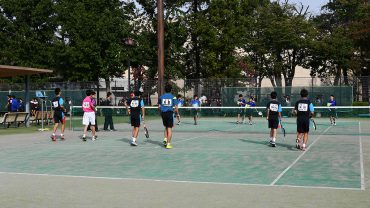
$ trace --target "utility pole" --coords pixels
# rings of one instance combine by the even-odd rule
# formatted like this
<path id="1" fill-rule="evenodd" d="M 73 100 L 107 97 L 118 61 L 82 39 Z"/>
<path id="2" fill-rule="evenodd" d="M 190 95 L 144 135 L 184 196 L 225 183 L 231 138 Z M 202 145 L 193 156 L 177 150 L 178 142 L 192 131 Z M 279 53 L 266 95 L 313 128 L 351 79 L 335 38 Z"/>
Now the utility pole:
<path id="1" fill-rule="evenodd" d="M 157 50 L 158 56 L 158 95 L 162 95 L 164 92 L 164 11 L 163 0 L 157 0 L 157 23 L 158 21 L 157 28 L 157 34 L 158 52 Z"/>

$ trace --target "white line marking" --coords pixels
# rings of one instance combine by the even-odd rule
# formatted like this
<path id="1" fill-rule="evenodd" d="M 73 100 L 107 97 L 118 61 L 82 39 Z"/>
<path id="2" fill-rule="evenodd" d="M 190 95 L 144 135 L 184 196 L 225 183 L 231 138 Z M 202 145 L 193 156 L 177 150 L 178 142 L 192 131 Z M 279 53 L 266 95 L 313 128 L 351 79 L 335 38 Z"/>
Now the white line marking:
<path id="1" fill-rule="evenodd" d="M 364 171 L 363 156 L 362 139 L 361 133 L 362 134 L 361 128 L 361 124 L 359 121 L 359 137 L 360 153 L 360 159 L 361 175 L 361 190 L 365 190 L 365 180 Z"/>
<path id="2" fill-rule="evenodd" d="M 155 179 L 151 179 L 129 178 L 107 177 L 88 176 L 84 176 L 64 175 L 44 174 L 30 173 L 5 172 L 0 172 L 0 174 L 7 175 L 13 175 L 36 176 L 54 177 L 71 178 L 91 179 L 112 180 L 124 180 L 139 181 L 156 182 L 173 183 L 177 183 L 200 184 L 219 185 L 240 186 L 244 186 L 267 187 L 279 187 L 294 188 L 317 189 L 340 190 L 346 190 L 361 191 L 361 189 L 357 188 L 347 188 L 333 187 L 327 186 L 329 187 L 319 186 L 303 186 L 283 185 L 279 185 L 257 184 L 235 183 L 212 182 L 192 181 L 169 180 Z"/>
<path id="3" fill-rule="evenodd" d="M 308 151 L 319 139 L 320 141 L 321 136 L 322 136 L 333 126 L 329 126 L 324 132 L 320 134 L 317 138 L 306 150 L 307 151 L 303 151 L 295 161 L 294 160 L 292 164 L 291 164 L 281 173 L 279 175 L 270 185 L 275 185 L 277 181 L 281 179 L 283 175 L 295 165 Z"/>

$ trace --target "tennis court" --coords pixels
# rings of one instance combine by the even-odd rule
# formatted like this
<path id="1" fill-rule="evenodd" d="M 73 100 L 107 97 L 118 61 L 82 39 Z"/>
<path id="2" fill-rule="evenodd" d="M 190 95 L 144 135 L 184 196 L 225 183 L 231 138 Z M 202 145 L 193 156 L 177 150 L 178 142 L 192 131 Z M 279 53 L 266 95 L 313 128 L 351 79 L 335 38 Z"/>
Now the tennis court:
<path id="1" fill-rule="evenodd" d="M 308 151 L 302 151 L 295 148 L 295 118 L 290 117 L 283 120 L 287 134 L 285 140 L 279 131 L 276 149 L 268 145 L 268 132 L 266 119 L 255 116 L 253 125 L 243 124 L 236 124 L 236 119 L 229 110 L 230 115 L 223 112 L 218 117 L 200 116 L 199 125 L 194 125 L 191 116 L 184 116 L 180 125 L 174 128 L 173 149 L 169 150 L 162 147 L 163 129 L 161 122 L 154 114 L 146 118 L 151 138 L 145 138 L 142 130 L 139 135 L 139 147 L 130 147 L 130 126 L 124 117 L 121 123 L 116 123 L 117 132 L 98 132 L 98 140 L 83 142 L 80 138 L 82 133 L 76 124 L 73 131 L 66 131 L 66 141 L 51 142 L 48 132 L 23 135 L 0 136 L 0 192 L 2 196 L 0 202 L 11 207 L 31 207 L 38 205 L 49 207 L 60 207 L 64 205 L 68 207 L 117 207 L 262 207 L 367 207 L 370 202 L 366 188 L 368 186 L 370 166 L 370 120 L 366 118 L 338 118 L 336 126 L 331 126 L 327 118 L 316 118 L 317 130 L 311 130 Z M 208 115 L 203 109 L 203 114 Z"/>

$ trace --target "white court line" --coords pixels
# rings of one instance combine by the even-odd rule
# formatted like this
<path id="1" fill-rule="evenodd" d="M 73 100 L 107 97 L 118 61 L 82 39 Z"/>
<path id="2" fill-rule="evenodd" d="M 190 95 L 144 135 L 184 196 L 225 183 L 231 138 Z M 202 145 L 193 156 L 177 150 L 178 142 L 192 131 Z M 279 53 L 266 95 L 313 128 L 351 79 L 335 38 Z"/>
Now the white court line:
<path id="1" fill-rule="evenodd" d="M 302 158 L 315 143 L 319 140 L 320 140 L 321 136 L 322 136 L 333 126 L 329 126 L 324 132 L 319 135 L 315 141 L 311 144 L 310 145 L 306 150 L 307 151 L 303 151 L 295 161 L 294 160 L 292 164 L 291 164 L 281 173 L 280 174 L 270 185 L 275 185 L 277 181 L 281 179 L 284 174 L 288 171 Z"/>
<path id="2" fill-rule="evenodd" d="M 266 187 L 280 187 L 293 188 L 316 189 L 339 190 L 361 191 L 361 189 L 357 188 L 347 188 L 318 186 L 305 186 L 283 185 L 278 185 L 258 184 L 236 183 L 213 182 L 191 181 L 172 180 L 152 179 L 129 178 L 108 177 L 86 176 L 64 175 L 45 174 L 29 173 L 6 172 L 0 172 L 0 174 L 5 175 L 15 175 L 34 176 L 55 177 L 70 178 L 93 179 L 109 180 L 142 181 L 152 182 L 175 183 L 198 184 L 220 185 L 239 186 L 243 186 Z"/>
<path id="3" fill-rule="evenodd" d="M 359 121 L 359 137 L 360 153 L 360 159 L 361 175 L 361 190 L 365 190 L 365 180 L 364 171 L 363 156 L 362 139 L 361 123 Z"/>

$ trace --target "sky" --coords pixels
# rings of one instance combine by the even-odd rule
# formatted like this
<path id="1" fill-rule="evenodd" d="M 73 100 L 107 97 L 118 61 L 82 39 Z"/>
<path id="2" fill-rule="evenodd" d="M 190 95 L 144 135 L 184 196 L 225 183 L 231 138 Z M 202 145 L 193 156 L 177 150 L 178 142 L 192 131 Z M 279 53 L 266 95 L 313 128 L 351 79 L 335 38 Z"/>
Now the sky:
<path id="1" fill-rule="evenodd" d="M 301 3 L 305 6 L 309 6 L 309 10 L 312 14 L 316 15 L 320 14 L 320 10 L 322 6 L 329 2 L 329 0 L 289 0 L 290 3 Z"/>

